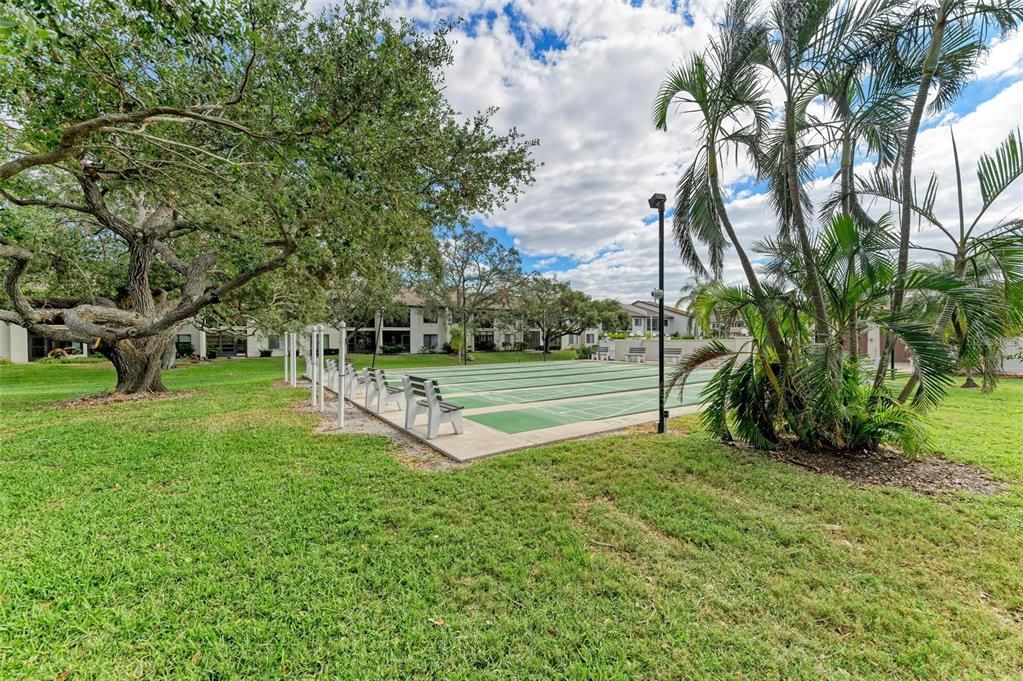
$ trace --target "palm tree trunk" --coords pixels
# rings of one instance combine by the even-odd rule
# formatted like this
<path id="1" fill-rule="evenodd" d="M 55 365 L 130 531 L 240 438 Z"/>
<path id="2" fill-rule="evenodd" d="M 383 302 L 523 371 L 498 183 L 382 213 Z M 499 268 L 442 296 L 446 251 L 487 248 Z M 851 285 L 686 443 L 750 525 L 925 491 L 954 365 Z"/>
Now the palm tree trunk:
<path id="1" fill-rule="evenodd" d="M 897 274 L 892 302 L 892 312 L 900 312 L 904 300 L 905 279 L 908 269 L 908 259 L 910 238 L 912 199 L 912 177 L 915 143 L 933 78 L 937 69 L 941 45 L 947 20 L 948 3 L 943 0 L 938 6 L 935 21 L 932 27 L 930 46 L 924 63 L 920 81 L 907 127 L 904 147 L 902 151 L 901 193 L 900 234 Z"/>
<path id="2" fill-rule="evenodd" d="M 846 215 L 852 216 L 852 206 L 853 202 L 852 191 L 853 173 L 852 169 L 854 156 L 850 129 L 848 123 L 843 130 L 841 180 L 841 191 L 843 211 Z M 859 322 L 857 309 L 854 302 L 848 320 L 847 337 L 849 357 L 854 361 L 858 361 L 858 334 Z M 850 254 L 848 261 L 846 274 L 847 284 L 854 279 L 856 272 L 856 252 Z"/>
<path id="3" fill-rule="evenodd" d="M 716 156 L 713 140 L 708 146 L 708 172 L 715 209 L 725 231 L 735 250 L 766 326 L 769 337 L 784 371 L 788 369 L 788 349 L 774 310 L 768 305 L 755 271 L 728 217 L 719 184 Z"/>
<path id="4" fill-rule="evenodd" d="M 794 105 L 790 97 L 786 100 L 785 115 L 785 174 L 790 197 L 793 221 L 803 258 L 815 319 L 815 339 L 817 343 L 826 342 L 828 335 L 827 312 L 822 289 L 815 264 L 814 256 L 802 210 L 800 187 L 796 154 L 796 135 Z"/>

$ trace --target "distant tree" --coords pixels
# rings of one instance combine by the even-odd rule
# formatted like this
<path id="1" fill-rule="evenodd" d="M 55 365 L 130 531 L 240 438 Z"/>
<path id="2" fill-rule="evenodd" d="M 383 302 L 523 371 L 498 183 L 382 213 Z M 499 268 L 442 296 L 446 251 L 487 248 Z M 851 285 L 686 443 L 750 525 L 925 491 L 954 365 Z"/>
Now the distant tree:
<path id="1" fill-rule="evenodd" d="M 598 303 L 584 293 L 571 288 L 570 283 L 536 273 L 528 277 L 520 288 L 517 296 L 518 304 L 516 309 L 524 322 L 529 326 L 540 331 L 544 354 L 549 353 L 552 339 L 558 339 L 565 335 L 579 335 L 588 328 L 594 327 L 600 322 L 602 314 L 607 312 L 604 302 Z"/>
<path id="2" fill-rule="evenodd" d="M 473 226 L 459 226 L 443 229 L 439 237 L 440 265 L 434 273 L 419 284 L 418 289 L 426 302 L 427 309 L 439 314 L 450 310 L 454 322 L 463 328 L 468 339 L 483 320 L 492 317 L 495 311 L 508 307 L 514 289 L 523 278 L 520 255 L 516 249 L 506 247 L 494 238 Z M 464 363 L 466 344 L 462 343 L 460 355 Z"/>
<path id="3" fill-rule="evenodd" d="M 159 360 L 181 324 L 241 294 L 261 277 L 294 264 L 310 272 L 331 271 L 323 263 L 355 253 L 364 260 L 392 259 L 431 247 L 434 225 L 459 223 L 507 202 L 531 176 L 530 143 L 514 131 L 497 135 L 490 126 L 492 110 L 462 119 L 446 102 L 440 75 L 452 59 L 446 31 L 422 33 L 406 22 L 392 23 L 375 1 L 357 0 L 314 17 L 289 1 L 211 3 L 200 11 L 180 11 L 175 3 L 14 0 L 0 9 L 0 147 L 0 203 L 6 212 L 30 211 L 34 217 L 0 236 L 0 257 L 9 261 L 0 317 L 53 340 L 88 341 L 115 364 L 118 392 L 163 391 Z M 80 250 L 54 253 L 52 245 L 71 242 Z M 68 274 L 50 287 L 58 266 Z M 40 210 L 51 219 L 34 219 Z"/>
<path id="4" fill-rule="evenodd" d="M 378 341 L 383 320 L 398 313 L 405 306 L 396 299 L 403 286 L 403 280 L 399 273 L 392 270 L 380 269 L 367 275 L 353 271 L 346 274 L 337 273 L 330 280 L 325 318 L 337 325 L 341 322 L 345 322 L 348 334 L 355 334 L 364 329 L 371 329 L 373 333 L 373 356 L 371 365 L 375 367 L 375 360 L 380 349 Z"/>
<path id="5" fill-rule="evenodd" d="M 597 313 L 598 323 L 602 331 L 612 333 L 627 331 L 629 329 L 630 319 L 628 314 L 623 308 L 620 302 L 614 299 L 605 299 L 594 301 Z"/>

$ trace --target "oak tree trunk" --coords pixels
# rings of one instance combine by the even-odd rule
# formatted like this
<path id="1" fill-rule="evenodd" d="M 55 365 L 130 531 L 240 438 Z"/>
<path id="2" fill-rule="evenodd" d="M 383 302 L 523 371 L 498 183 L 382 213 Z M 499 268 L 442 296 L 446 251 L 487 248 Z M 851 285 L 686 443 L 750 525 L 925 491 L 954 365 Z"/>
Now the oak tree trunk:
<path id="1" fill-rule="evenodd" d="M 111 361 L 117 373 L 117 382 L 114 393 L 123 394 L 160 393 L 167 390 L 162 381 L 161 371 L 163 355 L 173 338 L 174 334 L 160 334 L 147 338 L 118 341 L 113 344 L 102 342 L 97 350 Z"/>

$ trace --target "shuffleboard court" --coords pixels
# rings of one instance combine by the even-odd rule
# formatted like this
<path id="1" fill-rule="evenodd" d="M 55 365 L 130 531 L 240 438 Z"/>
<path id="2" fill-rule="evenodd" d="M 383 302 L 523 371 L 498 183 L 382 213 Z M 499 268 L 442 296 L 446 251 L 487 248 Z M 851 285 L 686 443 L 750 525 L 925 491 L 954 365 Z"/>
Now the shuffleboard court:
<path id="1" fill-rule="evenodd" d="M 469 409 L 499 405 L 520 404 L 604 395 L 614 398 L 616 393 L 632 393 L 657 387 L 657 373 L 655 369 L 645 375 L 613 378 L 615 379 L 586 377 L 580 382 L 562 382 L 534 384 L 525 383 L 526 387 L 509 388 L 499 384 L 480 385 L 468 391 L 465 386 L 455 386 L 445 395 L 447 399 Z M 687 384 L 687 392 L 697 392 L 713 375 L 713 371 L 695 372 Z"/>
<path id="2" fill-rule="evenodd" d="M 388 369 L 387 382 L 395 387 L 402 385 L 403 376 L 408 375 L 436 380 L 445 404 L 461 406 L 465 424 L 464 433 L 456 434 L 443 427 L 434 438 L 425 438 L 425 417 L 419 417 L 409 431 L 456 460 L 463 461 L 536 444 L 598 433 L 656 420 L 658 404 L 658 372 L 656 364 L 603 361 L 568 360 L 562 361 L 399 369 Z M 667 397 L 665 408 L 677 413 L 690 412 L 699 401 L 700 391 L 714 375 L 714 369 L 700 369 L 689 378 L 684 395 L 675 392 Z M 377 415 L 399 427 L 404 427 L 405 410 L 392 406 Z"/>
<path id="3" fill-rule="evenodd" d="M 442 377 L 435 377 L 441 384 L 448 387 L 448 392 L 470 392 L 480 390 L 502 390 L 546 386 L 566 385 L 579 382 L 613 381 L 646 377 L 656 375 L 656 368 L 640 367 L 624 371 L 571 371 L 547 372 L 535 375 L 521 375 L 490 378 L 477 376 L 470 381 L 457 381 Z"/>
<path id="4" fill-rule="evenodd" d="M 615 418 L 650 411 L 656 412 L 658 403 L 656 386 L 655 389 L 628 393 L 612 399 L 591 399 L 546 405 L 542 408 L 515 409 L 467 416 L 470 420 L 511 434 L 583 421 L 594 421 Z M 666 402 L 666 408 L 696 404 L 699 399 L 695 390 L 687 392 L 684 400 L 674 393 Z"/>
<path id="5" fill-rule="evenodd" d="M 486 381 L 491 382 L 501 382 L 513 380 L 537 380 L 542 377 L 549 377 L 565 375 L 587 374 L 591 375 L 604 374 L 644 372 L 648 371 L 653 367 L 636 364 L 631 365 L 606 362 L 559 362 L 532 368 L 527 366 L 517 365 L 518 369 L 512 370 L 488 370 L 482 367 L 472 367 L 471 370 L 458 367 L 427 371 L 413 370 L 400 372 L 423 377 L 442 380 L 448 385 Z"/>

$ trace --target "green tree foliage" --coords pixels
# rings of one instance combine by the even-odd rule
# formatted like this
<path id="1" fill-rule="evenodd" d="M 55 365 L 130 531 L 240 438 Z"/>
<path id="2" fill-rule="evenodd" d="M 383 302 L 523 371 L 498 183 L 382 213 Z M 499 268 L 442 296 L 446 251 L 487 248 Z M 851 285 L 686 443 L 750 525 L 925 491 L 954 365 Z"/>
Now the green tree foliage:
<path id="1" fill-rule="evenodd" d="M 530 327 L 540 331 L 544 354 L 549 352 L 552 342 L 566 335 L 578 335 L 587 329 L 597 326 L 608 311 L 603 303 L 594 300 L 584 293 L 573 289 L 568 282 L 535 273 L 524 280 L 517 293 L 516 313 Z"/>
<path id="2" fill-rule="evenodd" d="M 509 308 L 513 291 L 523 277 L 520 255 L 516 249 L 508 248 L 479 229 L 467 224 L 443 229 L 439 235 L 439 266 L 416 286 L 426 304 L 426 309 L 439 316 L 449 312 L 453 322 L 459 325 L 469 338 L 485 319 L 499 317 Z M 459 344 L 460 354 L 465 362 L 465 344 Z"/>
<path id="3" fill-rule="evenodd" d="M 0 9 L 0 106 L 10 123 L 1 129 L 0 183 L 5 213 L 0 255 L 10 263 L 0 317 L 53 339 L 92 341 L 117 367 L 119 392 L 162 391 L 158 359 L 180 325 L 216 304 L 228 314 L 257 307 L 255 281 L 291 266 L 304 275 L 277 284 L 276 293 L 342 272 L 413 268 L 431 258 L 436 224 L 458 224 L 510 201 L 532 176 L 531 145 L 515 131 L 494 132 L 489 110 L 463 119 L 445 102 L 440 72 L 452 60 L 446 30 L 429 34 L 386 18 L 378 3 L 359 0 L 311 17 L 289 2 L 217 2 L 200 10 L 187 3 L 57 1 L 53 4 L 19 0 Z M 232 310 L 224 304 L 248 291 L 250 300 Z M 287 290 L 290 305 L 302 305 L 293 288 Z M 72 244 L 55 256 L 53 245 Z M 6 217 L 31 211 L 30 219 Z M 54 276 L 61 267 L 72 276 Z"/>

